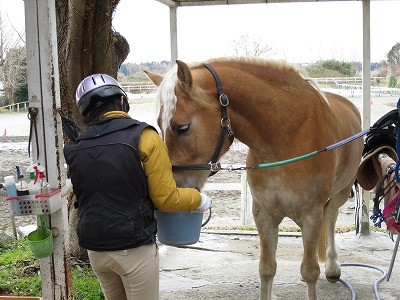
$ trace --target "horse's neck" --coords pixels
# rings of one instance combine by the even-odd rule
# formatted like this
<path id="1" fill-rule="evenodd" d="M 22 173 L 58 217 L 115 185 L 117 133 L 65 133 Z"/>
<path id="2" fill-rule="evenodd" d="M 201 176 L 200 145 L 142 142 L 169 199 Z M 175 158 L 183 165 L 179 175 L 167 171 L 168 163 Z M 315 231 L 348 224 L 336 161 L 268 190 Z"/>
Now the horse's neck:
<path id="1" fill-rule="evenodd" d="M 281 96 L 282 91 L 278 88 L 274 87 L 275 91 L 265 85 L 265 91 L 254 92 L 252 86 L 244 86 L 238 85 L 234 86 L 227 86 L 227 93 L 230 99 L 231 105 L 230 113 L 232 128 L 234 130 L 236 138 L 251 148 L 256 149 L 261 147 L 260 143 L 268 144 L 273 146 L 280 142 L 287 145 L 288 140 L 276 137 L 284 133 L 288 139 L 290 135 L 295 133 L 306 122 L 308 114 L 312 114 L 316 107 L 311 105 L 307 108 L 307 103 L 303 102 L 300 107 L 296 101 L 301 101 L 300 99 L 296 99 L 296 95 L 290 95 L 286 98 Z"/>

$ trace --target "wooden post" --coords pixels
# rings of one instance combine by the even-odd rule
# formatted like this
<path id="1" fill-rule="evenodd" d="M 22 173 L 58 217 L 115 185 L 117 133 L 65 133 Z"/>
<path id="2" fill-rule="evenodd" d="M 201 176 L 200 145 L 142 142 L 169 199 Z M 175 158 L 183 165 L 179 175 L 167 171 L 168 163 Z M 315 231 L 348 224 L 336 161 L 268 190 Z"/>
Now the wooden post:
<path id="1" fill-rule="evenodd" d="M 29 106 L 38 108 L 37 125 L 37 137 L 33 131 L 32 142 L 32 156 L 34 163 L 38 162 L 45 167 L 48 181 L 53 187 L 61 187 L 65 182 L 65 172 L 62 149 L 63 144 L 61 119 L 57 112 L 60 107 L 59 80 L 57 46 L 56 17 L 54 0 L 26 0 L 25 5 L 25 18 L 28 86 Z M 63 204 L 61 209 L 49 216 L 48 223 L 52 227 L 54 239 L 54 250 L 51 256 L 40 260 L 43 299 L 52 299 L 57 300 L 72 299 L 71 278 L 68 243 L 67 205 L 63 194 L 62 199 Z M 36 152 L 36 146 L 40 148 Z"/>

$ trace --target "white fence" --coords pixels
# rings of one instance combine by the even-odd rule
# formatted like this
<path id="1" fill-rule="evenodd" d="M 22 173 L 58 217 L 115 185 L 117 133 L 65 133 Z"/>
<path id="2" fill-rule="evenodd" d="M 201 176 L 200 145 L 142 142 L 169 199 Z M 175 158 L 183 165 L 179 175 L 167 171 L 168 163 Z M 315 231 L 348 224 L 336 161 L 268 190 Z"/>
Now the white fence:
<path id="1" fill-rule="evenodd" d="M 152 91 L 156 90 L 157 86 L 153 84 L 135 85 L 130 85 L 132 84 L 126 85 L 123 84 L 121 85 L 124 90 L 129 93 L 139 93 L 148 91 Z"/>
<path id="2" fill-rule="evenodd" d="M 248 185 L 246 171 L 241 171 L 241 183 L 207 183 L 204 185 L 203 190 L 207 191 L 241 191 L 241 225 L 247 226 L 248 225 L 252 225 L 253 218 L 252 215 L 252 198 L 249 186 Z"/>
<path id="3" fill-rule="evenodd" d="M 15 112 L 20 112 L 20 110 L 28 111 L 27 110 L 29 105 L 29 101 L 25 101 L 27 102 L 22 102 L 9 105 L 1 107 L 0 106 L 0 110 L 3 109 L 9 110 L 10 113 Z"/>
<path id="4" fill-rule="evenodd" d="M 336 77 L 312 78 L 312 80 L 318 83 L 323 83 L 328 84 L 333 83 L 331 84 L 342 83 L 347 84 L 347 83 L 351 84 L 352 83 L 356 84 L 358 83 L 362 83 L 362 77 L 358 77 L 354 76 L 356 77 Z M 386 78 L 384 77 L 371 77 L 371 83 L 375 84 L 386 80 Z"/>

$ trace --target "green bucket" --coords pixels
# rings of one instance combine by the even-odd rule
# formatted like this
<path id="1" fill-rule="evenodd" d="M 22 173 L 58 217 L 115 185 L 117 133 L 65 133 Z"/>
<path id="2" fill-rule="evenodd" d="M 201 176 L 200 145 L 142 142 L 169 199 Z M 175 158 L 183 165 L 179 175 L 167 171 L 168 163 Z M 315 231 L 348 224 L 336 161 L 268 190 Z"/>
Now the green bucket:
<path id="1" fill-rule="evenodd" d="M 34 257 L 39 259 L 47 257 L 51 255 L 53 251 L 53 238 L 51 229 L 45 228 L 45 232 L 42 228 L 39 227 L 38 229 L 28 234 L 28 244 L 32 252 Z"/>

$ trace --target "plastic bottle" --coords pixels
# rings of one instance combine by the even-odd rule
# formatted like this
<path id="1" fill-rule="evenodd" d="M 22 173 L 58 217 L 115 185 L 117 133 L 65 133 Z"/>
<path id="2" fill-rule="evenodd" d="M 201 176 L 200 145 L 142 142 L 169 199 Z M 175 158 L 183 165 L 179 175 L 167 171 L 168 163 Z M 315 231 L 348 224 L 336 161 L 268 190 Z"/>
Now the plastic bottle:
<path id="1" fill-rule="evenodd" d="M 40 190 L 39 192 L 40 187 L 39 185 L 39 181 L 35 181 L 36 177 L 35 172 L 35 167 L 37 167 L 37 165 L 32 164 L 31 166 L 27 168 L 26 172 L 30 173 L 29 174 L 29 178 L 28 189 L 30 195 L 37 194 L 39 194 Z"/>
<path id="2" fill-rule="evenodd" d="M 10 175 L 12 176 L 8 176 L 4 177 L 4 185 L 7 191 L 7 196 L 10 197 L 16 197 L 17 195 L 17 191 L 16 187 L 15 180 L 14 176 Z"/>
<path id="3" fill-rule="evenodd" d="M 39 180 L 39 194 L 50 194 L 51 192 L 51 188 L 50 184 L 46 181 L 46 177 L 44 171 L 45 171 L 44 167 L 39 165 L 39 166 L 36 167 L 37 172 L 37 176 Z M 37 181 L 37 179 L 34 180 Z"/>

